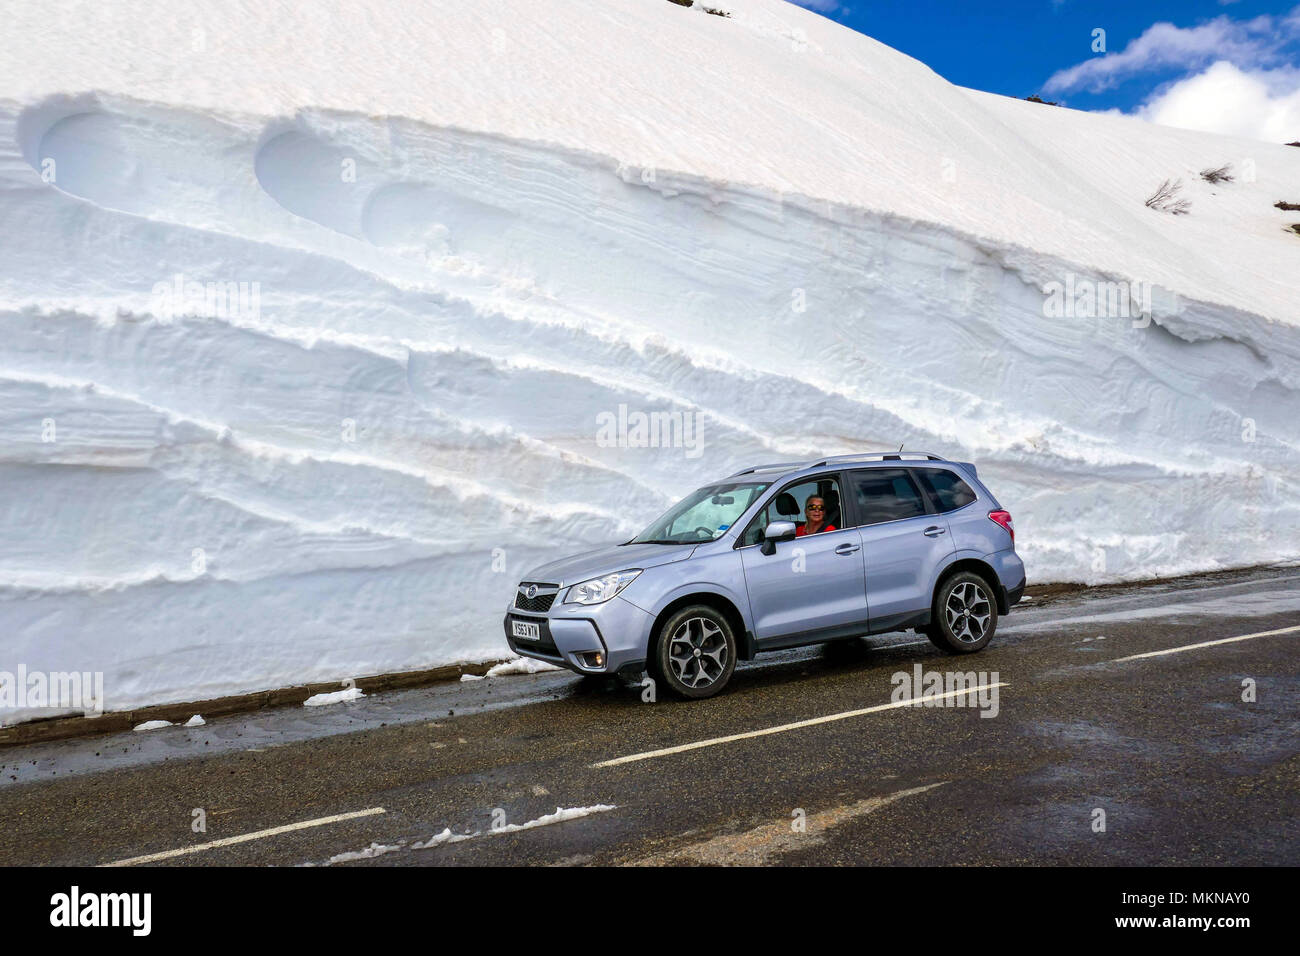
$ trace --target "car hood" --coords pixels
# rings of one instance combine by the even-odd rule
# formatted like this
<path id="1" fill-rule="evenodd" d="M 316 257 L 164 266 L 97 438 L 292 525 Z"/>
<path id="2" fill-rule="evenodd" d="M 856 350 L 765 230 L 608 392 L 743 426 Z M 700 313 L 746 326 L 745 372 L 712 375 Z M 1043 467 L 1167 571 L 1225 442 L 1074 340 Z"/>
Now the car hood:
<path id="1" fill-rule="evenodd" d="M 532 568 L 521 580 L 531 582 L 570 585 L 610 573 L 633 568 L 643 569 L 682 560 L 689 557 L 696 549 L 697 545 L 629 544 L 580 553 Z"/>

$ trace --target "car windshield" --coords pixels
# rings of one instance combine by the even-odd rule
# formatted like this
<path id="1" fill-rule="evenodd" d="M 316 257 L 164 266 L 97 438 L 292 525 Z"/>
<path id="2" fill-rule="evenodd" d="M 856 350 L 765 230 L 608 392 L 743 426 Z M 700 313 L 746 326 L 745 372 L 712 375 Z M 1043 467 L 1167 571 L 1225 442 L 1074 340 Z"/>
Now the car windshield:
<path id="1" fill-rule="evenodd" d="M 630 543 L 693 544 L 714 540 L 725 533 L 767 487 L 771 483 L 720 483 L 699 489 L 679 502 L 653 522 Z"/>

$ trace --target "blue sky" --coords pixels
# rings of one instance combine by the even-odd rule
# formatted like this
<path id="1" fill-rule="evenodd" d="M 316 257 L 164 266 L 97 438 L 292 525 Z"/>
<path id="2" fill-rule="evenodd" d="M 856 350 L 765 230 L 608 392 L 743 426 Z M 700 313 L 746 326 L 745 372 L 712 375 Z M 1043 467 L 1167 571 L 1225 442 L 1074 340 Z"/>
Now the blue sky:
<path id="1" fill-rule="evenodd" d="M 1153 121 L 1273 140 L 1280 136 L 1300 140 L 1300 0 L 970 0 L 792 0 L 924 62 L 941 75 L 956 84 L 1013 96 L 1039 95 L 1079 109 L 1133 112 Z M 1093 52 L 1094 33 L 1104 29 L 1105 53 Z"/>

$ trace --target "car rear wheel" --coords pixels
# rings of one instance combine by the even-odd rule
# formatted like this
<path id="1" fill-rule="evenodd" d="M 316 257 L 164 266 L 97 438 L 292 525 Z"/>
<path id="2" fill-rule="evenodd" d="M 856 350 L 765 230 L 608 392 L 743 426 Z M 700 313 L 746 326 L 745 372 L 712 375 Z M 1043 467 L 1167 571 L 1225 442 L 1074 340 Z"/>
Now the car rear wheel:
<path id="1" fill-rule="evenodd" d="M 972 572 L 959 572 L 943 582 L 937 591 L 932 609 L 931 622 L 927 630 L 927 636 L 937 647 L 950 653 L 959 654 L 973 653 L 982 649 L 989 643 L 996 629 L 998 613 L 991 586 L 986 580 Z"/>
<path id="2" fill-rule="evenodd" d="M 696 605 L 684 608 L 671 615 L 659 629 L 648 669 L 655 680 L 676 696 L 688 699 L 708 698 L 720 692 L 730 679 L 736 663 L 736 640 L 730 624 L 720 612 L 706 605 Z"/>

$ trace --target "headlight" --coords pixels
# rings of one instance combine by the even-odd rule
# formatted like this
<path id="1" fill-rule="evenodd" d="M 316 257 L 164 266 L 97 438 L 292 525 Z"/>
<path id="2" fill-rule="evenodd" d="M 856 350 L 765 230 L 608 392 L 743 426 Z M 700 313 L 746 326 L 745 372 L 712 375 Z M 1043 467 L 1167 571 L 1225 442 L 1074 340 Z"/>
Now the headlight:
<path id="1" fill-rule="evenodd" d="M 612 573 L 602 577 L 582 582 L 569 588 L 563 602 L 590 605 L 602 603 L 611 599 L 617 595 L 641 573 L 640 568 Z"/>

